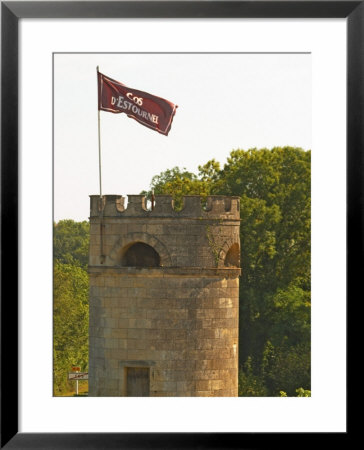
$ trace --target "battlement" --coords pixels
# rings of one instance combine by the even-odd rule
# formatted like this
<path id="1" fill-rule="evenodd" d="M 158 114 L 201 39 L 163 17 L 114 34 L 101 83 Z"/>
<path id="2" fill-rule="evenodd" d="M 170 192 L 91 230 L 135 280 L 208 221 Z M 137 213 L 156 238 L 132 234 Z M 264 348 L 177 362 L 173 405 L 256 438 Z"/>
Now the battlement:
<path id="1" fill-rule="evenodd" d="M 147 204 L 145 196 L 141 195 L 128 195 L 128 204 L 125 208 L 125 197 L 118 195 L 106 195 L 101 198 L 97 195 L 90 195 L 90 217 L 98 217 L 101 212 L 104 217 L 146 217 L 193 218 L 240 220 L 240 198 L 236 196 L 222 196 L 216 195 L 208 196 L 204 206 L 200 195 L 191 195 L 183 197 L 183 208 L 179 211 L 174 210 L 174 203 L 171 195 L 156 195 L 154 209 L 147 209 Z"/>

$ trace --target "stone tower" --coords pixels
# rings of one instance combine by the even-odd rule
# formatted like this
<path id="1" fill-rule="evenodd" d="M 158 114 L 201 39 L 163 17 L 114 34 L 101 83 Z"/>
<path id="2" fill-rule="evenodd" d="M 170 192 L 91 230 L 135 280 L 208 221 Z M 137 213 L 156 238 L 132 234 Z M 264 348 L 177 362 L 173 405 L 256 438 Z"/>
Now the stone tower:
<path id="1" fill-rule="evenodd" d="M 240 218 L 239 197 L 209 196 L 204 207 L 199 196 L 185 196 L 182 211 L 174 211 L 171 196 L 157 195 L 154 210 L 147 210 L 144 196 L 128 195 L 128 208 L 124 209 L 124 197 L 108 194 L 102 198 L 102 205 L 98 196 L 92 196 L 90 217 L 91 231 L 89 261 L 90 299 L 89 396 L 238 396 L 238 343 L 239 263 L 240 247 L 239 234 Z"/>

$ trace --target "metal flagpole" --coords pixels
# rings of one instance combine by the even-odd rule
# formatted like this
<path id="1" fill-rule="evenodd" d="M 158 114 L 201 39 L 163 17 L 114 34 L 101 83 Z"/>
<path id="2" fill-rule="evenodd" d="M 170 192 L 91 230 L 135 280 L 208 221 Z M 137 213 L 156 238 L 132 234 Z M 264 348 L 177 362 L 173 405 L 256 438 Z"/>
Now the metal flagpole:
<path id="1" fill-rule="evenodd" d="M 104 228 L 103 219 L 103 206 L 102 187 L 101 164 L 101 148 L 100 125 L 100 109 L 98 103 L 98 140 L 99 162 L 99 185 L 100 193 L 99 204 L 100 226 L 100 263 L 103 264 L 105 259 L 103 249 L 103 226 Z M 97 66 L 97 79 L 98 97 L 99 95 L 99 66 Z M 99 102 L 99 97 L 98 100 Z"/>
<path id="2" fill-rule="evenodd" d="M 99 160 L 99 179 L 100 197 L 100 201 L 102 198 L 102 186 L 101 167 L 101 148 L 100 129 L 100 113 L 99 104 L 98 107 L 98 140 Z M 97 67 L 97 83 L 99 83 L 98 79 L 99 67 L 98 65 Z M 99 90 L 99 85 L 98 88 Z"/>

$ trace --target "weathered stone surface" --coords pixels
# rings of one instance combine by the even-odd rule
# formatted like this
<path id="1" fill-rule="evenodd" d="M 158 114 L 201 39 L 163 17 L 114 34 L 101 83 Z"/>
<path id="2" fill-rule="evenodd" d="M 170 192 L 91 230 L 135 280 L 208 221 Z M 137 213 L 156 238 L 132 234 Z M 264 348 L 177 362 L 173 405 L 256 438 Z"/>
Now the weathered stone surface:
<path id="1" fill-rule="evenodd" d="M 240 212 L 238 198 L 210 197 L 204 210 L 198 196 L 185 197 L 183 211 L 174 211 L 170 196 L 157 196 L 155 210 L 147 211 L 142 196 L 130 196 L 127 209 L 119 196 L 107 196 L 102 200 L 105 207 L 102 218 L 99 210 L 100 202 L 98 196 L 91 196 L 91 235 L 89 265 L 90 285 L 90 341 L 89 396 L 125 396 L 132 371 L 127 368 L 141 368 L 140 374 L 148 374 L 149 396 L 236 396 L 238 385 L 238 329 L 239 261 L 234 257 L 239 241 Z M 151 246 L 160 256 L 160 265 L 153 267 L 130 267 L 125 264 L 127 250 L 136 243 Z M 104 234 L 100 240 L 100 228 Z M 233 247 L 234 252 L 227 253 Z"/>

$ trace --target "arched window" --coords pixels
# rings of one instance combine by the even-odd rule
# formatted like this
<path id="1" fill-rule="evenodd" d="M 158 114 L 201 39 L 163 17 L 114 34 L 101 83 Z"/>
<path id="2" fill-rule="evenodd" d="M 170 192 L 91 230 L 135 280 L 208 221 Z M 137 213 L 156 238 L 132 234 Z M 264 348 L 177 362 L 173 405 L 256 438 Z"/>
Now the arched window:
<path id="1" fill-rule="evenodd" d="M 233 266 L 234 267 L 239 267 L 240 261 L 240 249 L 238 244 L 234 243 L 227 252 L 224 263 L 224 266 L 229 267 Z"/>
<path id="2" fill-rule="evenodd" d="M 133 244 L 127 249 L 122 258 L 122 266 L 137 267 L 156 267 L 160 266 L 160 257 L 158 253 L 151 246 L 141 242 L 138 242 Z"/>

